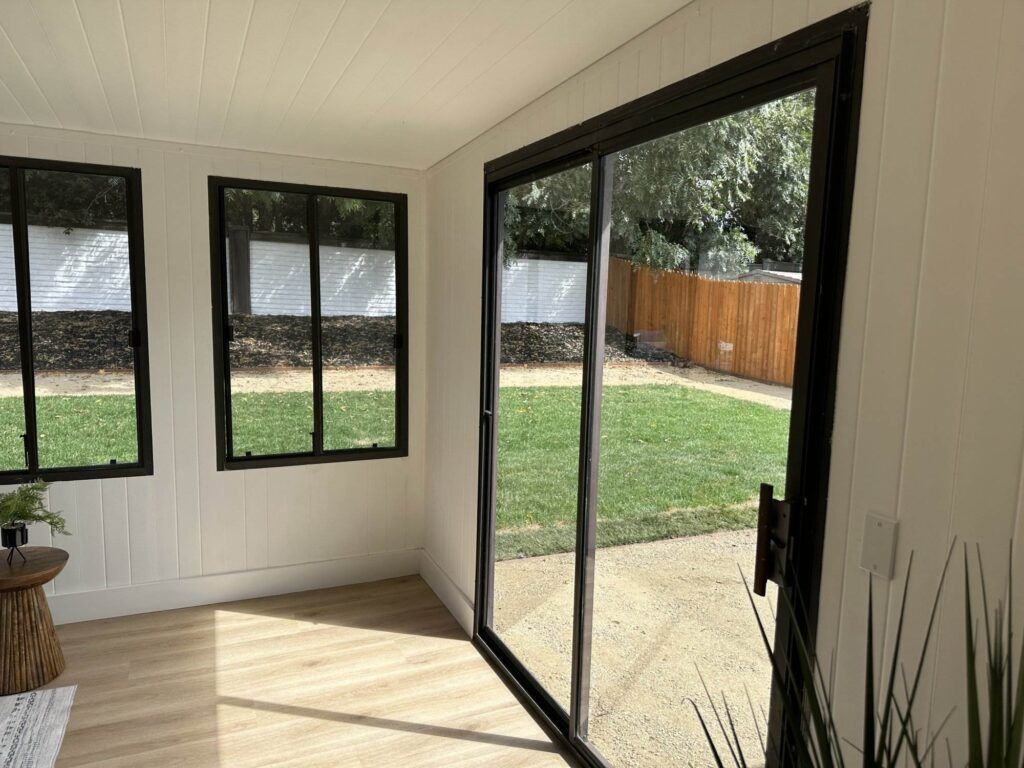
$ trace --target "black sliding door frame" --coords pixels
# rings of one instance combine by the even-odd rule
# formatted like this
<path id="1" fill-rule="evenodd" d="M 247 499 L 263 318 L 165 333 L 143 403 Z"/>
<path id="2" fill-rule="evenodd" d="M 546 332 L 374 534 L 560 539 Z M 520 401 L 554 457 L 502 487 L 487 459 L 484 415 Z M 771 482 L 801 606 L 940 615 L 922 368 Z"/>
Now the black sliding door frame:
<path id="1" fill-rule="evenodd" d="M 798 701 L 803 691 L 795 645 L 796 631 L 814 637 L 821 572 L 839 332 L 853 187 L 868 8 L 864 4 L 485 164 L 482 317 L 480 453 L 478 488 L 477 578 L 474 643 L 541 723 L 578 764 L 592 768 L 608 768 L 608 763 L 586 739 L 588 710 L 595 544 L 601 384 L 609 238 L 610 186 L 615 152 L 805 90 L 815 89 L 815 110 L 805 246 L 805 274 L 801 292 L 786 497 L 806 509 L 794 527 L 785 590 L 803 606 L 797 617 L 779 612 L 774 645 L 782 674 L 773 682 L 769 736 L 777 746 L 789 730 L 784 695 Z M 501 281 L 503 258 L 502 215 L 506 189 L 591 162 L 590 243 L 586 293 L 583 400 L 581 407 L 570 712 L 565 710 L 513 653 L 493 628 L 493 596 Z M 769 766 L 787 765 L 785 750 L 770 757 Z"/>

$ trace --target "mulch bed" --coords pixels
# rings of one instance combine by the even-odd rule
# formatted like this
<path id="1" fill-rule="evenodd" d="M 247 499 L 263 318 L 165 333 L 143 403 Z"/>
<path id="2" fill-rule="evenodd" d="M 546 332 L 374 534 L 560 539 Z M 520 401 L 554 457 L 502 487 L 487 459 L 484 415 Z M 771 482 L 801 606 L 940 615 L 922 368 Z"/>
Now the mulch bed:
<path id="1" fill-rule="evenodd" d="M 506 364 L 579 363 L 583 361 L 584 345 L 584 325 L 577 323 L 556 324 L 519 322 L 501 324 L 501 361 Z M 609 326 L 606 331 L 605 346 L 605 361 L 642 360 L 652 362 L 674 363 L 676 359 L 672 353 L 644 344 L 638 344 L 633 337 Z"/>
<path id="2" fill-rule="evenodd" d="M 132 368 L 133 356 L 129 335 L 131 328 L 130 313 L 113 311 L 72 312 L 33 312 L 33 345 L 36 370 L 107 370 L 128 369 Z M 18 317 L 16 313 L 0 313 L 0 370 L 20 369 Z"/>
<path id="3" fill-rule="evenodd" d="M 130 314 L 111 311 L 35 312 L 33 323 L 35 362 L 38 370 L 115 370 L 132 368 L 132 351 L 129 346 Z M 254 315 L 234 317 L 235 334 L 232 346 L 232 366 L 249 368 L 308 367 L 311 363 L 310 319 L 296 316 Z M 323 318 L 322 340 L 325 366 L 350 366 L 395 365 L 394 319 L 389 317 L 340 316 Z M 502 362 L 509 364 L 578 363 L 583 361 L 583 324 L 507 323 L 501 329 Z M 669 352 L 638 343 L 631 336 L 609 327 L 606 338 L 605 359 L 609 361 L 641 360 L 672 363 L 676 358 Z M 17 370 L 19 366 L 17 314 L 0 312 L 0 370 Z"/>
<path id="4" fill-rule="evenodd" d="M 33 331 L 36 370 L 90 371 L 131 369 L 133 356 L 129 343 L 130 313 L 110 311 L 34 312 Z M 311 333 L 309 317 L 260 315 L 234 317 L 235 341 L 232 347 L 232 365 L 249 368 L 306 367 L 311 366 Z M 395 365 L 394 319 L 387 317 L 340 316 L 323 318 L 322 338 L 325 366 L 344 366 Z M 0 313 L 0 370 L 18 370 L 20 365 L 18 354 L 18 322 L 16 313 Z"/>
<path id="5" fill-rule="evenodd" d="M 232 364 L 237 367 L 267 368 L 274 367 L 307 367 L 311 365 L 310 318 L 303 317 L 272 315 L 252 315 L 234 317 L 234 343 L 232 347 Z M 394 365 L 396 360 L 394 345 L 395 321 L 393 317 L 333 316 L 323 318 L 321 336 L 325 367 L 385 365 Z"/>

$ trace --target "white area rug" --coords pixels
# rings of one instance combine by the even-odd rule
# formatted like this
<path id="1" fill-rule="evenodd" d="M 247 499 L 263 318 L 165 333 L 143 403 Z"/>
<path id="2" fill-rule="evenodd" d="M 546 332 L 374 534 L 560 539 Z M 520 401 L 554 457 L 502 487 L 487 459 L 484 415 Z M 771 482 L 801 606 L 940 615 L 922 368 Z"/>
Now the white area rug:
<path id="1" fill-rule="evenodd" d="M 52 768 L 60 750 L 77 685 L 50 689 L 42 689 L 12 696 L 0 697 L 0 768 Z"/>

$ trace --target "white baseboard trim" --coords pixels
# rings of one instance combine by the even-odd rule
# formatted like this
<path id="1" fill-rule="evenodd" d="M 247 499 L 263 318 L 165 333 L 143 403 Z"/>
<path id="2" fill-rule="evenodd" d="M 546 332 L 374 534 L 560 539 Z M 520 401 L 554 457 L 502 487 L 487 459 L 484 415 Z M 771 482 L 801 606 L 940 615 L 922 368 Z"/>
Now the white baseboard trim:
<path id="1" fill-rule="evenodd" d="M 420 575 L 441 601 L 468 635 L 473 636 L 474 610 L 473 601 L 467 596 L 463 592 L 437 563 L 425 549 L 421 550 Z"/>
<path id="2" fill-rule="evenodd" d="M 399 551 L 249 571 L 210 575 L 169 581 L 147 583 L 88 592 L 50 595 L 48 600 L 55 624 L 62 624 L 202 605 L 360 583 L 421 573 L 421 549 Z"/>

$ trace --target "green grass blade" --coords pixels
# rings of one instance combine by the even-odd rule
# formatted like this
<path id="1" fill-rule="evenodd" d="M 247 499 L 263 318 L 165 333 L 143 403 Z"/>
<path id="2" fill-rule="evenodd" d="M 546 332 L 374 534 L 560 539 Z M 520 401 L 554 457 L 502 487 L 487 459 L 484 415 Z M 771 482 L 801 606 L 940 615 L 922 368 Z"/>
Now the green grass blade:
<path id="1" fill-rule="evenodd" d="M 872 759 L 875 752 L 876 736 L 875 728 L 876 724 L 876 709 L 874 671 L 874 620 L 873 581 L 870 575 L 868 579 L 869 595 L 866 640 L 866 661 L 864 707 L 863 760 L 863 768 L 872 768 Z"/>
<path id="2" fill-rule="evenodd" d="M 875 764 L 881 765 L 884 758 L 883 745 L 890 745 L 892 708 L 889 703 L 895 694 L 895 687 L 898 666 L 897 662 L 901 652 L 907 601 L 914 557 L 913 551 L 909 556 L 903 584 L 903 590 L 893 649 L 892 663 L 889 670 L 883 701 L 883 711 L 879 728 L 881 738 L 875 751 Z M 874 742 L 864 747 L 869 750 L 874 748 Z"/>
<path id="3" fill-rule="evenodd" d="M 982 748 L 982 737 L 977 680 L 977 650 L 975 636 L 969 568 L 969 563 L 965 544 L 964 551 L 966 655 L 967 675 L 967 725 L 968 747 L 968 768 L 985 768 Z"/>
<path id="4" fill-rule="evenodd" d="M 809 739 L 817 749 L 817 756 L 819 768 L 832 768 L 835 764 L 835 751 L 829 725 L 831 718 L 825 714 L 831 709 L 831 704 L 827 699 L 824 692 L 815 683 L 816 678 L 814 657 L 805 639 L 799 630 L 794 607 L 784 590 L 780 590 L 780 602 L 784 607 L 794 628 L 793 635 L 802 677 L 807 683 L 803 690 L 809 723 L 814 739 Z"/>
<path id="5" fill-rule="evenodd" d="M 1006 765 L 1013 767 L 1022 766 L 1022 753 L 1024 746 L 1024 638 L 1022 638 L 1018 659 L 1019 666 L 1015 692 L 1011 699 L 1009 719 L 1010 725 L 1007 731 Z M 1009 652 L 1012 658 L 1012 648 Z"/>
<path id="6" fill-rule="evenodd" d="M 789 739 L 784 733 L 782 740 L 782 748 L 790 750 L 795 756 L 793 760 L 797 766 L 813 768 L 824 765 L 812 739 L 805 738 L 801 731 L 804 721 L 804 713 L 800 707 L 792 702 L 789 689 L 790 683 L 787 679 L 783 666 L 774 652 L 756 605 L 753 593 L 744 573 L 740 570 L 740 577 L 744 585 L 750 606 L 754 613 L 760 636 L 771 664 L 773 681 L 783 693 L 782 698 L 786 721 L 789 725 L 788 730 Z M 786 594 L 782 590 L 781 595 Z M 788 601 L 784 601 L 788 606 Z"/>
<path id="7" fill-rule="evenodd" d="M 893 751 L 893 761 L 898 760 L 908 732 L 910 718 L 923 675 L 924 668 L 931 639 L 933 635 L 942 593 L 952 557 L 955 550 L 955 539 L 949 550 L 944 564 L 931 608 L 923 642 L 912 685 L 907 695 L 906 707 L 907 711 L 906 719 L 901 725 L 900 733 Z M 893 664 L 897 664 L 897 659 L 894 654 Z M 902 624 L 903 618 L 901 609 L 900 623 Z"/>

